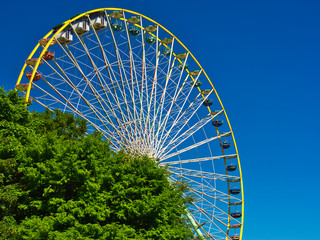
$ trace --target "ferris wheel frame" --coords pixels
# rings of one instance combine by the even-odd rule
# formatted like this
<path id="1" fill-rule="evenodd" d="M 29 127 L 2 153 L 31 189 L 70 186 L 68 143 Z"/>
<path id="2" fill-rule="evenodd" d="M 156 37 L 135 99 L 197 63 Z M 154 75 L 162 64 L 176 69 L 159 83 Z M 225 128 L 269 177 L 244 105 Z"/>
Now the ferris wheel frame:
<path id="1" fill-rule="evenodd" d="M 204 74 L 217 98 L 222 108 L 222 112 L 226 119 L 230 132 L 234 146 L 237 158 L 237 162 L 239 169 L 242 203 L 242 211 L 241 226 L 239 238 L 242 239 L 243 230 L 244 210 L 244 202 L 243 181 L 240 160 L 238 150 L 235 139 L 230 122 L 222 102 L 217 92 L 208 75 L 194 56 L 180 40 L 172 33 L 157 22 L 148 17 L 144 15 L 130 10 L 119 8 L 101 8 L 92 10 L 78 15 L 64 22 L 62 26 L 55 32 L 52 30 L 46 34 L 43 38 L 50 38 L 46 45 L 43 48 L 33 68 L 32 74 L 30 77 L 29 84 L 26 90 L 25 98 L 28 103 L 30 97 L 30 93 L 32 85 L 33 80 L 35 77 L 42 58 L 55 39 L 56 36 L 60 33 L 74 21 L 90 14 L 101 11 L 116 11 L 127 12 L 138 16 L 148 20 L 156 25 L 157 27 L 162 29 L 180 44 L 198 65 L 200 67 L 200 71 Z M 20 83 L 26 68 L 29 64 L 25 63 L 19 75 L 16 85 L 19 85 Z M 39 42 L 32 51 L 28 57 L 28 60 L 32 58 L 41 45 Z M 228 221 L 227 234 L 228 235 L 230 228 L 230 216 L 231 212 L 230 207 L 230 197 L 229 200 L 228 215 L 229 213 Z M 205 96 L 201 91 L 200 87 L 196 87 L 201 95 L 205 100 Z M 206 106 L 211 116 L 214 114 L 208 106 Z M 221 135 L 221 134 L 216 126 L 217 135 Z M 221 147 L 222 154 L 225 156 L 224 149 Z M 230 190 L 230 184 L 227 180 L 228 190 Z M 127 21 L 127 19 L 119 18 L 122 20 Z M 227 167 L 226 159 L 224 159 L 225 164 Z M 220 144 L 223 143 L 219 137 Z M 226 175 L 228 175 L 228 171 L 226 169 Z M 230 239 L 227 235 L 226 239 Z M 175 56 L 177 54 L 171 53 Z M 155 40 L 160 41 L 158 38 Z M 189 74 L 189 70 L 184 70 L 187 71 Z M 142 26 L 140 27 L 144 30 Z M 191 76 L 193 80 L 194 81 L 193 77 Z"/>

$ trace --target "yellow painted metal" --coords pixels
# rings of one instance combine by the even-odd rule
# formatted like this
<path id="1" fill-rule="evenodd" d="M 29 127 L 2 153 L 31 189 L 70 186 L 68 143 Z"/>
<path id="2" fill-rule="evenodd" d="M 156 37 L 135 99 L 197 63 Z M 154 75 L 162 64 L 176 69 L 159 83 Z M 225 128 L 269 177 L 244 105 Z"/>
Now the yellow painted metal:
<path id="1" fill-rule="evenodd" d="M 33 70 L 33 73 L 30 79 L 29 85 L 26 96 L 26 102 L 29 99 L 32 81 L 39 65 L 40 60 L 45 52 L 49 47 L 54 38 L 58 34 L 72 22 L 77 19 L 94 12 L 103 11 L 124 11 L 144 18 L 157 25 L 174 38 L 189 54 L 195 62 L 201 68 L 202 72 L 205 76 L 210 84 L 215 93 L 218 100 L 222 108 L 228 124 L 230 130 L 234 145 L 237 156 L 240 178 L 241 186 L 242 208 L 242 215 L 240 233 L 240 239 L 242 239 L 243 230 L 244 212 L 244 199 L 243 182 L 242 173 L 239 155 L 233 131 L 228 117 L 224 107 L 220 98 L 210 79 L 207 74 L 203 68 L 194 56 L 182 42 L 173 34 L 167 29 L 155 21 L 148 17 L 136 12 L 130 10 L 119 8 L 100 8 L 98 9 L 92 10 L 78 15 L 71 19 L 66 21 L 62 27 L 53 35 L 47 44 L 43 49 Z M 26 67 L 25 63 L 21 71 L 16 85 L 18 85 L 20 82 Z M 39 47 L 41 45 L 38 43 L 29 56 L 28 59 L 32 57 Z M 42 38 L 46 38 L 52 34 L 52 30 L 47 34 Z M 227 235 L 229 231 L 230 221 L 230 216 L 228 220 L 228 224 Z M 145 30 L 142 26 L 135 24 L 135 25 L 144 29 Z M 210 113 L 212 113 L 209 107 L 207 107 Z M 199 92 L 201 93 L 201 89 L 198 87 Z M 230 204 L 229 205 L 229 216 L 230 214 Z M 216 129 L 218 134 L 220 133 L 216 127 Z M 119 18 L 122 20 L 126 20 L 128 19 Z M 221 149 L 223 154 L 225 150 Z M 228 181 L 228 190 L 230 189 Z M 182 61 L 178 58 L 179 62 Z M 162 41 L 159 38 L 158 41 Z M 228 202 L 230 203 L 230 197 Z M 191 76 L 193 80 L 193 76 L 191 75 Z M 228 240 L 228 237 L 225 238 Z M 186 70 L 188 73 L 190 72 Z M 202 93 L 202 97 L 204 97 Z M 228 171 L 226 174 L 228 175 Z M 153 35 L 152 33 L 149 34 Z M 176 56 L 175 54 L 172 55 Z M 226 159 L 225 164 L 226 166 Z"/>

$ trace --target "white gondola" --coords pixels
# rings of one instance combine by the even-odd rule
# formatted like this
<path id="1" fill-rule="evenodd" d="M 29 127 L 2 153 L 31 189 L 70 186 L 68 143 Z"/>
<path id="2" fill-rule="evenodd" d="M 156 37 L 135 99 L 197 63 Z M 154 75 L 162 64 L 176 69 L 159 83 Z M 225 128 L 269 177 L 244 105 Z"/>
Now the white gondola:
<path id="1" fill-rule="evenodd" d="M 104 12 L 95 12 L 89 15 L 89 16 L 91 20 L 91 24 L 96 31 L 102 30 L 102 29 L 106 28 L 107 24 L 105 17 L 105 16 Z"/>
<path id="2" fill-rule="evenodd" d="M 70 28 L 68 27 L 64 29 L 61 32 L 56 35 L 55 39 L 62 45 L 68 44 L 69 43 L 73 41 L 73 33 L 72 33 Z M 61 27 L 59 26 L 54 28 L 54 32 L 59 31 L 57 30 Z"/>
<path id="3" fill-rule="evenodd" d="M 71 23 L 72 26 L 75 31 L 78 35 L 82 35 L 88 33 L 90 29 L 89 30 L 89 25 L 87 19 L 85 17 L 81 17 L 83 18 L 80 18 Z"/>

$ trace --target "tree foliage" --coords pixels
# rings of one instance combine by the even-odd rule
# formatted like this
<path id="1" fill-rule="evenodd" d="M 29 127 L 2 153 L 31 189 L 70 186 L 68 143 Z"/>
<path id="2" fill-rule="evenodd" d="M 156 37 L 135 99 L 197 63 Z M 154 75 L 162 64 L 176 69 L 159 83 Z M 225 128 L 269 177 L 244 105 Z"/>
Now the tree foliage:
<path id="1" fill-rule="evenodd" d="M 16 92 L 0 90 L 0 239 L 137 239 L 188 239 L 192 237 L 191 231 L 187 228 L 183 214 L 185 214 L 185 201 L 182 197 L 184 185 L 171 185 L 168 179 L 168 174 L 165 169 L 157 167 L 157 163 L 145 156 L 139 156 L 131 157 L 123 152 L 116 153 L 110 150 L 107 140 L 102 140 L 100 133 L 87 134 L 86 122 L 69 114 L 58 111 L 53 113 L 48 110 L 42 113 L 31 113 L 26 109 L 24 100 L 20 98 Z"/>

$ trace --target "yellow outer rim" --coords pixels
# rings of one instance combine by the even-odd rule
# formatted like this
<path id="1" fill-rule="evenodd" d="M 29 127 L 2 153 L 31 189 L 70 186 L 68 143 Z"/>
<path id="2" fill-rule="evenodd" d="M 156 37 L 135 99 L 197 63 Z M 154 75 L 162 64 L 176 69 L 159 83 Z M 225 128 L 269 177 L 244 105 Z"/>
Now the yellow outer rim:
<path id="1" fill-rule="evenodd" d="M 199 66 L 206 77 L 215 93 L 222 108 L 228 124 L 232 137 L 237 156 L 239 171 L 241 182 L 242 209 L 242 214 L 240 234 L 240 239 L 242 239 L 243 230 L 244 214 L 244 198 L 243 183 L 241 167 L 239 155 L 233 131 L 228 117 L 224 107 L 220 98 L 210 79 L 207 74 L 203 68 L 194 56 L 188 49 L 177 37 L 164 27 L 160 24 L 144 15 L 130 10 L 119 8 L 100 8 L 94 10 L 88 11 L 66 21 L 62 27 L 53 35 L 44 48 L 41 53 L 34 67 L 32 75 L 30 79 L 29 84 L 26 95 L 26 100 L 27 102 L 30 96 L 31 85 L 34 77 L 39 65 L 40 61 L 42 57 L 49 47 L 55 36 L 68 26 L 71 22 L 88 14 L 99 11 L 122 11 L 134 14 L 142 17 L 152 22 L 160 27 L 170 35 L 176 39 L 180 44 L 190 55 L 193 59 Z M 23 76 L 24 71 L 27 65 L 26 63 L 25 63 L 19 75 L 16 85 L 19 84 Z M 28 59 L 32 58 L 32 57 L 39 47 L 41 45 L 38 43 L 29 56 Z M 49 37 L 52 34 L 53 30 L 52 30 L 43 37 L 45 38 Z M 227 234 L 229 233 L 230 217 L 228 220 L 228 225 Z M 212 110 L 208 107 L 210 114 Z M 229 216 L 230 214 L 230 203 L 229 205 Z M 228 183 L 228 190 L 229 188 L 229 181 Z M 197 89 L 200 91 L 200 88 Z M 225 238 L 228 240 L 228 237 Z M 157 40 L 160 41 L 160 39 Z"/>

